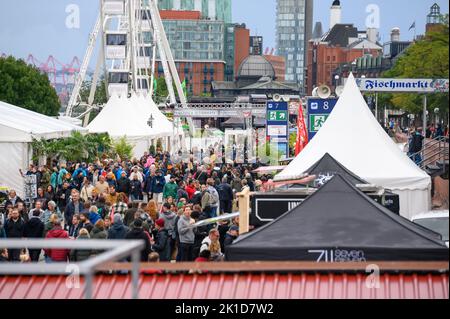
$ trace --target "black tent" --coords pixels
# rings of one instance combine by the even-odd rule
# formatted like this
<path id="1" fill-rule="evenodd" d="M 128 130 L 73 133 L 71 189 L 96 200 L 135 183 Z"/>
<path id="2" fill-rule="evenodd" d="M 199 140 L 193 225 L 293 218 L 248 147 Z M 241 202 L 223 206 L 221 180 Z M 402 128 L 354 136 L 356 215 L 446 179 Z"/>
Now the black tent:
<path id="1" fill-rule="evenodd" d="M 329 179 L 336 174 L 339 174 L 345 177 L 348 181 L 354 185 L 361 184 L 370 184 L 349 170 L 328 153 L 325 153 L 323 157 L 310 167 L 306 172 L 310 175 L 315 175 L 318 177 L 317 181 L 323 181 Z"/>
<path id="2" fill-rule="evenodd" d="M 227 259 L 231 261 L 254 260 L 292 260 L 315 261 L 363 261 L 448 260 L 449 251 L 438 235 L 419 226 L 400 216 L 394 214 L 368 197 L 339 174 L 334 177 L 297 207 L 284 214 L 272 222 L 252 232 L 242 236 L 226 249 Z"/>

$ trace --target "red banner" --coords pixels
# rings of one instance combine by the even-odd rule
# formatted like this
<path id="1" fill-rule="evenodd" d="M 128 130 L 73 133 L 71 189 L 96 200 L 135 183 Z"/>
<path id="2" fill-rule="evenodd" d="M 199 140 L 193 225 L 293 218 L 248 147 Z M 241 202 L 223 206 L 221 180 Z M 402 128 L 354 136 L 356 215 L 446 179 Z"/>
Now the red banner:
<path id="1" fill-rule="evenodd" d="M 308 136 L 306 128 L 305 121 L 303 113 L 303 109 L 301 101 L 300 100 L 299 106 L 297 124 L 297 136 L 295 148 L 295 156 L 297 156 L 306 146 L 308 142 Z"/>

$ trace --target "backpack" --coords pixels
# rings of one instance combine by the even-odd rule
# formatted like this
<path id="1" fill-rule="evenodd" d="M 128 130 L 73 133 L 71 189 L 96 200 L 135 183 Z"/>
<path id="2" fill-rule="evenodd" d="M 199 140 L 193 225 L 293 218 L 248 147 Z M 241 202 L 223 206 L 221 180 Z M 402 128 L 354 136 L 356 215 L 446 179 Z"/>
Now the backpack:
<path id="1" fill-rule="evenodd" d="M 209 205 L 211 206 L 215 206 L 217 205 L 219 201 L 219 197 L 218 193 L 216 189 L 212 188 L 207 190 L 210 195 L 211 195 L 210 198 Z"/>

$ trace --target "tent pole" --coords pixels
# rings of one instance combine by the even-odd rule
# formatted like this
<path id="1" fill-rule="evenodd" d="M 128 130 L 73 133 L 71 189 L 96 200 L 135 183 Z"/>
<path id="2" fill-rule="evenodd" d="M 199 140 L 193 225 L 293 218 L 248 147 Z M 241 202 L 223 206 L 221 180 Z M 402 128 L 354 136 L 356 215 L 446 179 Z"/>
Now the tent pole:
<path id="1" fill-rule="evenodd" d="M 240 214 L 239 219 L 239 233 L 241 236 L 241 234 L 249 232 L 249 214 L 250 206 L 249 208 L 250 202 L 250 190 L 247 188 L 241 192 L 237 194 L 238 200 L 239 210 Z"/>

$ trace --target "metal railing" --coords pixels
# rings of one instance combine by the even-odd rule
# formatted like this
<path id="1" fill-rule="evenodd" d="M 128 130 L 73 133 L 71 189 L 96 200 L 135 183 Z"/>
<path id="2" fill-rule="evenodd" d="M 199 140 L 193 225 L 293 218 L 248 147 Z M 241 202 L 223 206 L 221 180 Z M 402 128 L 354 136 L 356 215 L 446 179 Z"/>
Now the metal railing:
<path id="1" fill-rule="evenodd" d="M 425 169 L 427 165 L 440 161 L 444 162 L 443 171 L 445 168 L 445 161 L 449 161 L 449 147 L 448 138 L 444 137 L 436 137 L 436 138 L 423 142 L 422 150 L 413 154 L 409 155 L 409 158 L 414 161 L 414 159 L 417 155 L 421 155 L 421 160 L 417 164 L 420 168 Z"/>
<path id="2" fill-rule="evenodd" d="M 85 298 L 92 299 L 93 295 L 93 287 L 94 273 L 105 264 L 120 260 L 131 256 L 132 290 L 132 299 L 138 299 L 139 273 L 141 251 L 144 247 L 144 241 L 134 240 L 81 240 L 47 239 L 6 239 L 0 241 L 0 248 L 17 249 L 47 249 L 106 250 L 96 256 L 79 263 L 74 263 L 58 262 L 44 264 L 40 263 L 0 263 L 0 275 L 69 275 L 73 267 L 68 268 L 68 265 L 76 265 L 77 269 L 79 275 L 83 275 L 85 279 Z"/>

